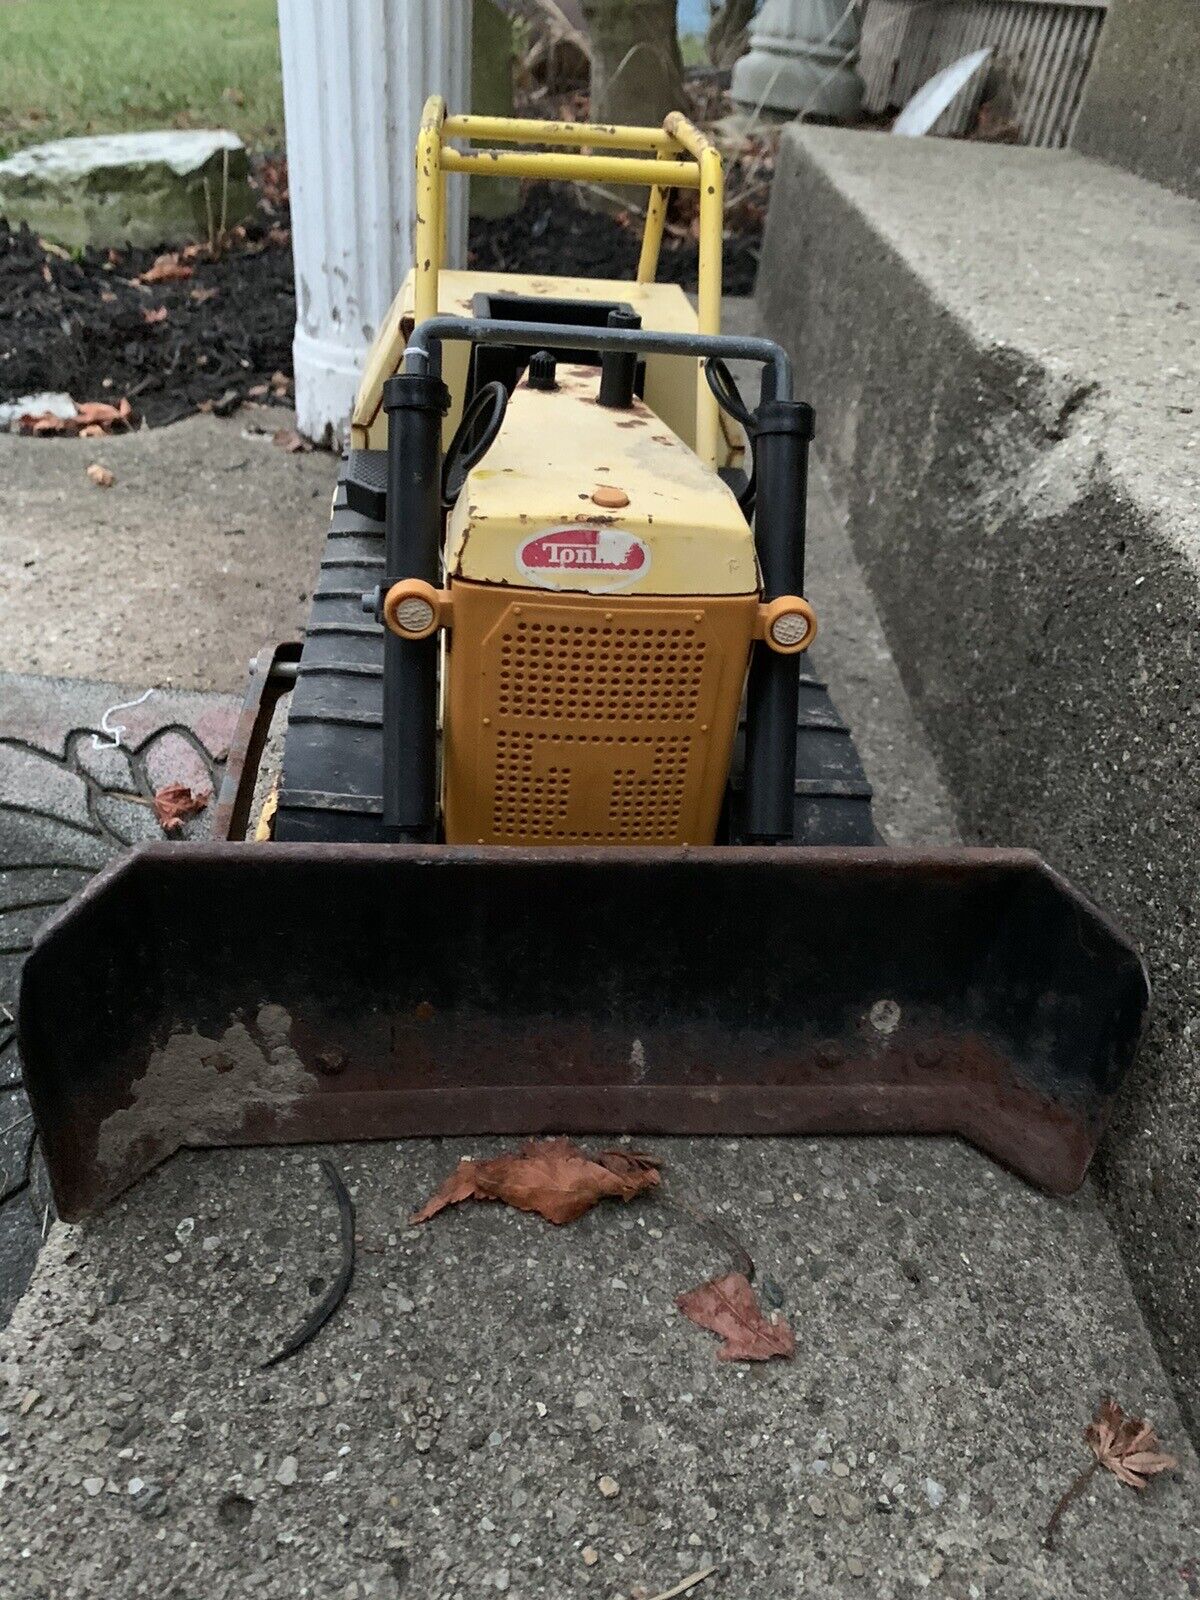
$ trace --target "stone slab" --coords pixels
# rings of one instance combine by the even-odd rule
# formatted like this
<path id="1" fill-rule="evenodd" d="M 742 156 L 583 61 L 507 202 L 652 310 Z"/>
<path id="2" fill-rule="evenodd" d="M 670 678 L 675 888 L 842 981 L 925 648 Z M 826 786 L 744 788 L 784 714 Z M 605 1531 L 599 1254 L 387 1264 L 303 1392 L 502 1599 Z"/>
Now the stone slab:
<path id="1" fill-rule="evenodd" d="M 214 237 L 223 220 L 228 228 L 247 219 L 254 209 L 247 152 L 239 137 L 225 130 L 164 130 L 74 137 L 29 147 L 0 163 L 0 213 L 13 227 L 25 222 L 36 233 L 71 249 L 148 247 Z"/>

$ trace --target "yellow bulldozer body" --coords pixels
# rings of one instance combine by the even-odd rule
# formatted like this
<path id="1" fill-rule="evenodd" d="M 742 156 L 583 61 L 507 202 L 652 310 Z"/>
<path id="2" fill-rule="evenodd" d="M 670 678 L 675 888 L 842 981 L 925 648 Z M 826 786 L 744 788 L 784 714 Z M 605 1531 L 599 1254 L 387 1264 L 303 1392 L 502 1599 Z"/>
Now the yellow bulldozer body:
<path id="1" fill-rule="evenodd" d="M 443 562 L 447 596 L 443 704 L 442 815 L 447 843 L 550 844 L 711 844 L 718 824 L 758 610 L 759 578 L 752 529 L 715 467 L 739 464 L 742 449 L 688 356 L 647 355 L 641 396 L 619 411 L 597 404 L 597 368 L 563 361 L 548 392 L 518 381 L 497 438 L 469 475 L 448 518 Z M 429 103 L 416 156 L 426 178 L 417 228 L 416 265 L 401 286 L 367 360 L 352 418 L 352 445 L 362 450 L 387 448 L 384 384 L 399 368 L 415 322 L 434 312 L 469 318 L 495 303 L 568 302 L 629 307 L 649 330 L 684 333 L 719 330 L 720 157 L 680 118 L 675 138 L 661 129 L 611 129 L 446 117 L 439 101 Z M 652 282 L 668 186 L 655 184 L 637 282 L 441 269 L 441 184 L 428 177 L 465 159 L 448 144 L 455 137 L 627 146 L 652 151 L 654 162 L 553 151 L 507 153 L 505 168 L 569 178 L 582 163 L 601 161 L 613 182 L 666 176 L 698 186 L 702 167 L 712 188 L 703 207 L 707 237 L 699 312 L 678 286 Z M 469 380 L 470 344 L 445 345 L 442 376 L 452 395 L 442 434 L 447 445 L 462 416 Z M 494 169 L 495 152 L 473 171 Z"/>

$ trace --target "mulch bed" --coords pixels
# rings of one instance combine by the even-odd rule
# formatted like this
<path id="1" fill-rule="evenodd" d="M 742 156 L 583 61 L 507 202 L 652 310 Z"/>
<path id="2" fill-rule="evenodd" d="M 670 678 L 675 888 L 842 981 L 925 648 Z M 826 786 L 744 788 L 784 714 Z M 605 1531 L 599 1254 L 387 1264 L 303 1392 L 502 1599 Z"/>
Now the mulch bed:
<path id="1" fill-rule="evenodd" d="M 285 186 L 281 187 L 279 162 L 259 166 L 259 213 L 244 230 L 237 230 L 214 261 L 206 250 L 188 255 L 189 275 L 181 281 L 140 284 L 134 280 L 154 266 L 157 250 L 86 251 L 77 259 L 48 248 L 24 227 L 16 232 L 0 221 L 0 400 L 44 391 L 69 393 L 77 402 L 131 400 L 135 420 L 159 426 L 201 409 L 232 409 L 252 388 L 268 387 L 276 371 L 290 375 L 295 302 Z"/>
<path id="2" fill-rule="evenodd" d="M 181 281 L 137 283 L 160 253 L 152 250 L 88 251 L 75 258 L 44 244 L 25 228 L 14 231 L 0 219 L 0 401 L 46 391 L 65 391 L 78 403 L 131 401 L 134 424 L 163 425 L 199 410 L 231 412 L 245 399 L 288 404 L 290 379 L 295 306 L 285 162 L 268 160 L 258 162 L 259 214 L 225 243 L 215 260 L 206 248 L 185 253 L 190 275 Z M 477 269 L 632 279 L 640 244 L 640 219 L 584 209 L 565 188 L 529 184 L 519 210 L 508 217 L 471 222 L 469 264 Z M 755 217 L 744 232 L 725 241 L 725 288 L 728 293 L 749 293 L 753 286 L 759 241 Z M 695 289 L 697 245 L 678 225 L 663 241 L 659 278 Z"/>
<path id="3" fill-rule="evenodd" d="M 519 209 L 506 218 L 471 221 L 469 240 L 469 265 L 480 270 L 537 273 L 633 280 L 640 250 L 642 217 L 632 213 L 618 220 L 607 213 L 583 208 L 565 187 L 536 183 L 529 186 Z M 752 291 L 757 268 L 758 238 L 726 238 L 724 257 L 724 292 L 741 296 Z M 695 290 L 699 245 L 690 238 L 679 240 L 666 236 L 662 242 L 657 279 Z"/>

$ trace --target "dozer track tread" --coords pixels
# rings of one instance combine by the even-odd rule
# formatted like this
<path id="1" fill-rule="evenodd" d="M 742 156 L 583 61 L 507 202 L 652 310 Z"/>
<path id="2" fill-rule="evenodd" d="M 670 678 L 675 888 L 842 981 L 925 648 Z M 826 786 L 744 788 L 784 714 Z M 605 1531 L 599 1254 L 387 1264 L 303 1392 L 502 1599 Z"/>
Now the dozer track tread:
<path id="1" fill-rule="evenodd" d="M 824 682 L 817 676 L 811 657 L 806 653 L 802 662 L 799 700 L 794 813 L 794 843 L 814 845 L 873 845 L 880 842 L 872 813 L 872 792 L 849 727 L 842 720 Z"/>
<path id="2" fill-rule="evenodd" d="M 375 492 L 383 481 L 386 451 L 351 451 L 339 474 L 331 518 L 290 707 L 275 832 L 280 841 L 384 842 L 381 795 L 383 631 L 361 608 L 361 595 L 379 584 L 384 566 L 384 523 L 350 506 L 351 497 L 366 505 L 370 496 L 347 491 L 350 479 Z M 879 843 L 870 807 L 872 795 L 850 732 L 806 654 L 801 667 L 795 790 L 795 843 L 845 845 Z M 733 761 L 733 789 L 738 789 L 742 757 L 741 731 Z"/>
<path id="3" fill-rule="evenodd" d="M 383 842 L 381 783 L 382 755 L 383 629 L 361 609 L 361 595 L 379 584 L 384 568 L 384 522 L 351 507 L 347 486 L 351 479 L 373 490 L 382 486 L 386 451 L 351 451 L 338 477 L 332 515 L 290 705 L 275 830 L 277 839 L 290 841 Z"/>

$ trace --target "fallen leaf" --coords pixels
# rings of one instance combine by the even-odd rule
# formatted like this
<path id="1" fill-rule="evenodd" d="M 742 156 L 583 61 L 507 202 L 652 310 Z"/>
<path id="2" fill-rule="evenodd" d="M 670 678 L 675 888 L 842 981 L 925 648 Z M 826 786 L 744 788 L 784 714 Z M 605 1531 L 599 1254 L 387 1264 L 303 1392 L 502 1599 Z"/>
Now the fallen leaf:
<path id="1" fill-rule="evenodd" d="M 179 832 L 185 819 L 205 809 L 211 796 L 207 791 L 194 792 L 187 785 L 176 783 L 160 787 L 153 796 L 153 808 L 164 833 L 171 834 Z"/>
<path id="2" fill-rule="evenodd" d="M 743 1273 L 732 1273 L 709 1281 L 677 1297 L 676 1306 L 688 1319 L 718 1335 L 724 1341 L 717 1353 L 717 1359 L 731 1361 L 765 1360 L 775 1357 L 792 1358 L 795 1347 L 794 1335 L 787 1321 L 771 1321 L 764 1317 L 748 1278 Z"/>
<path id="3" fill-rule="evenodd" d="M 1143 1418 L 1127 1415 L 1113 1399 L 1104 1398 L 1082 1436 L 1095 1457 L 1075 1479 L 1058 1501 L 1047 1524 L 1044 1539 L 1046 1549 L 1052 1549 L 1058 1526 L 1067 1508 L 1084 1490 L 1097 1470 L 1103 1467 L 1128 1486 L 1140 1491 L 1146 1489 L 1150 1477 L 1178 1466 L 1176 1458 L 1163 1450 L 1154 1430 Z"/>
<path id="4" fill-rule="evenodd" d="M 1178 1465 L 1176 1458 L 1164 1452 L 1152 1427 L 1142 1418 L 1128 1417 L 1114 1400 L 1108 1398 L 1101 1402 L 1093 1421 L 1085 1428 L 1084 1437 L 1100 1465 L 1134 1489 L 1146 1489 L 1149 1477 Z"/>
<path id="5" fill-rule="evenodd" d="M 87 402 L 77 405 L 75 421 L 81 426 L 97 425 L 107 429 L 118 424 L 125 426 L 129 424 L 132 416 L 132 408 L 128 398 L 123 398 L 115 406 L 106 402 Z"/>
<path id="6" fill-rule="evenodd" d="M 142 284 L 149 284 L 159 282 L 174 282 L 189 279 L 193 274 L 193 268 L 182 261 L 179 252 L 164 252 L 157 257 L 150 268 L 137 276 L 133 281 Z"/>
<path id="7" fill-rule="evenodd" d="M 277 395 L 287 394 L 292 389 L 292 378 L 281 370 L 277 370 L 271 375 L 270 385 Z"/>
<path id="8" fill-rule="evenodd" d="M 100 488 L 111 488 L 115 482 L 115 474 L 108 468 L 98 463 L 92 463 L 86 469 L 86 475 L 93 484 Z"/>
<path id="9" fill-rule="evenodd" d="M 311 451 L 312 445 L 295 429 L 280 428 L 272 436 L 272 443 L 290 453 L 301 453 Z"/>
<path id="10" fill-rule="evenodd" d="M 116 406 L 103 402 L 86 402 L 77 406 L 73 416 L 63 417 L 52 412 L 22 415 L 17 421 L 18 432 L 26 435 L 45 436 L 55 435 L 95 437 L 119 427 L 123 429 L 129 426 L 132 418 L 132 407 L 126 397 Z"/>
<path id="11" fill-rule="evenodd" d="M 26 413 L 17 418 L 17 431 L 23 435 L 32 436 L 73 433 L 78 430 L 74 418 L 63 418 L 52 412 L 47 411 L 43 413 Z"/>
<path id="12" fill-rule="evenodd" d="M 559 1225 L 578 1219 L 603 1198 L 628 1200 L 660 1183 L 658 1165 L 650 1156 L 603 1150 L 593 1159 L 567 1139 L 559 1138 L 527 1142 L 520 1151 L 481 1161 L 463 1160 L 428 1203 L 410 1218 L 413 1224 L 425 1222 L 442 1210 L 467 1200 L 500 1201 L 523 1211 L 534 1212 Z"/>
<path id="13" fill-rule="evenodd" d="M 152 308 L 144 309 L 142 313 L 142 321 L 149 325 L 159 324 L 165 322 L 168 316 L 168 309 L 165 305 Z"/>
<path id="14" fill-rule="evenodd" d="M 258 400 L 264 398 L 268 393 L 268 385 L 264 383 L 255 385 L 247 389 L 246 393 L 247 399 L 254 400 Z"/>
<path id="15" fill-rule="evenodd" d="M 192 300 L 199 304 L 205 303 L 218 295 L 219 291 L 217 287 L 200 285 L 193 288 L 189 291 L 189 295 Z"/>

